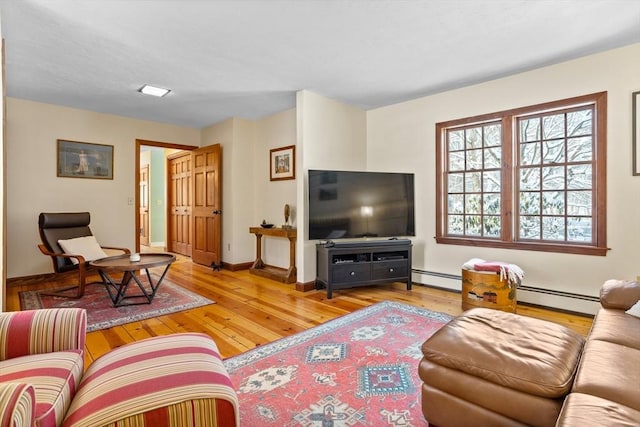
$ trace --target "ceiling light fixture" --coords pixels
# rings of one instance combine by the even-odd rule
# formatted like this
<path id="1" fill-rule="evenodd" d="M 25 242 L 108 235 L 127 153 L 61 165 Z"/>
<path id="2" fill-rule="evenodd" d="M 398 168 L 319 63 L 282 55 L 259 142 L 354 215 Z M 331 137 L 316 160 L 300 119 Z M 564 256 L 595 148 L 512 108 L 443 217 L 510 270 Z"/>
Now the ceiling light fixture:
<path id="1" fill-rule="evenodd" d="M 172 90 L 149 85 L 145 85 L 138 90 L 142 94 L 149 95 L 158 97 L 162 97 L 168 94 Z"/>

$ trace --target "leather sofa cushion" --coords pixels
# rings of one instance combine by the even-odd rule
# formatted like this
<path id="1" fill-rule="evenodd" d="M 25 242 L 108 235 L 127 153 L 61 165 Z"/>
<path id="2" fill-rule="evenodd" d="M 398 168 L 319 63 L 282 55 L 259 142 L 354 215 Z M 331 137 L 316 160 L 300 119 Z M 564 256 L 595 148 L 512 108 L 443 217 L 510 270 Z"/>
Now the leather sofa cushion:
<path id="1" fill-rule="evenodd" d="M 571 393 L 567 398 L 557 422 L 556 426 L 566 427 L 577 426 L 575 427 L 592 426 L 606 426 L 635 427 L 640 425 L 640 411 L 635 410 L 624 405 L 594 396 L 578 393 Z"/>
<path id="2" fill-rule="evenodd" d="M 430 426 L 433 425 L 451 427 L 527 427 L 550 426 L 555 425 L 555 417 L 551 424 L 542 424 L 539 422 L 527 423 L 508 417 L 465 400 L 423 383 L 422 390 L 422 408 Z M 535 421 L 539 421 L 541 417 L 537 417 Z"/>
<path id="3" fill-rule="evenodd" d="M 600 293 L 600 300 L 602 307 L 626 310 L 633 306 L 636 302 L 640 300 L 640 284 L 634 281 L 614 280 L 612 279 L 605 282 L 601 288 Z"/>
<path id="4" fill-rule="evenodd" d="M 640 349 L 640 318 L 627 314 L 621 310 L 601 308 L 598 312 L 592 326 L 589 336 L 589 340 L 597 340 L 615 343 L 638 349 Z"/>
<path id="5" fill-rule="evenodd" d="M 511 313 L 482 308 L 474 308 L 457 317 L 439 330 L 423 344 L 422 349 L 425 358 L 433 363 L 451 368 L 502 386 L 534 395 L 549 398 L 558 398 L 567 394 L 572 386 L 574 376 L 585 340 L 577 333 L 561 325 Z"/>
<path id="6" fill-rule="evenodd" d="M 423 390 L 427 389 L 439 396 L 441 400 L 450 400 L 449 404 L 458 407 L 457 413 L 441 415 L 442 403 L 432 401 L 423 403 L 423 408 L 433 408 L 431 414 L 436 418 L 428 418 L 429 422 L 439 425 L 446 426 L 452 425 L 450 420 L 460 418 L 458 425 L 470 425 L 468 420 L 473 419 L 475 425 L 482 413 L 489 412 L 502 419 L 501 423 L 485 424 L 496 426 L 510 423 L 533 426 L 553 426 L 560 412 L 562 404 L 562 398 L 550 399 L 516 390 L 449 368 L 435 364 L 423 358 L 420 362 L 418 372 L 423 383 Z M 447 417 L 447 422 L 442 422 L 441 416 Z M 468 408 L 476 408 L 473 412 Z M 429 400 L 424 395 L 423 400 Z"/>
<path id="7" fill-rule="evenodd" d="M 35 417 L 36 425 L 45 426 L 61 425 L 64 416 L 71 403 L 81 378 L 84 369 L 83 350 L 73 350 L 23 356 L 13 358 L 0 362 L 0 383 L 22 383 L 32 385 L 35 392 Z"/>
<path id="8" fill-rule="evenodd" d="M 625 405 L 640 412 L 640 400 L 638 394 L 640 387 L 640 350 L 618 344 L 597 340 L 589 340 L 586 345 L 574 383 L 573 392 L 588 394 Z"/>

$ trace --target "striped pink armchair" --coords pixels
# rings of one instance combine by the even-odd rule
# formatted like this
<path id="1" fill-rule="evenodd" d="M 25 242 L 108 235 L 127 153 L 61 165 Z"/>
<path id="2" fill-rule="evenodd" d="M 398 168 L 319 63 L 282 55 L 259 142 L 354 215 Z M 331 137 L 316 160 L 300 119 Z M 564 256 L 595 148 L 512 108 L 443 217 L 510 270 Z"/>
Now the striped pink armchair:
<path id="1" fill-rule="evenodd" d="M 86 314 L 84 310 L 68 308 L 4 313 L 0 313 L 0 426 L 64 426 L 68 427 L 89 426 L 239 426 L 238 400 L 214 341 L 204 334 L 186 333 L 156 337 L 119 347 L 98 359 L 84 372 L 84 345 L 86 325 Z"/>

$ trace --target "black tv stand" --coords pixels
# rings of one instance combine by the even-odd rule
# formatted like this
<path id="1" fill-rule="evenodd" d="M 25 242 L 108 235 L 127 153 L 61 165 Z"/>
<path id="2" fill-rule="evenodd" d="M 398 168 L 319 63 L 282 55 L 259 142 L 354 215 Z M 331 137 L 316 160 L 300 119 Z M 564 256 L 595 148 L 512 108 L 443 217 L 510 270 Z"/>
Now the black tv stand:
<path id="1" fill-rule="evenodd" d="M 316 245 L 317 253 L 317 273 L 315 283 L 317 289 L 326 288 L 328 300 L 332 298 L 333 290 L 395 282 L 406 282 L 407 290 L 411 290 L 411 258 L 412 242 L 408 239 L 392 239 L 388 240 L 380 240 L 349 242 L 334 242 L 330 245 L 320 243 Z"/>

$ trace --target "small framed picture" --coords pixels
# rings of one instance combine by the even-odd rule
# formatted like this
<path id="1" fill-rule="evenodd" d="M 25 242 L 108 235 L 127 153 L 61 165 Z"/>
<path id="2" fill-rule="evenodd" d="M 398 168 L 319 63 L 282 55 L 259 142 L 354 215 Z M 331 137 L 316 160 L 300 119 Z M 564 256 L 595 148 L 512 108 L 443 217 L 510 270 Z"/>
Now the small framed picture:
<path id="1" fill-rule="evenodd" d="M 271 149 L 270 152 L 270 181 L 295 179 L 295 145 Z"/>
<path id="2" fill-rule="evenodd" d="M 57 139 L 57 176 L 61 177 L 103 179 L 113 179 L 113 146 Z"/>

